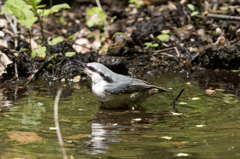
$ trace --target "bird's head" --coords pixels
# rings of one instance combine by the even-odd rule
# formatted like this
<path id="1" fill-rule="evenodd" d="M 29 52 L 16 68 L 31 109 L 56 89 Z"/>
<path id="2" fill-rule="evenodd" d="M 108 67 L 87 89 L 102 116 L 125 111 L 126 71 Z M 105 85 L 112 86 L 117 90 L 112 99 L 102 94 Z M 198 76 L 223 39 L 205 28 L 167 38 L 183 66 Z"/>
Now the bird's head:
<path id="1" fill-rule="evenodd" d="M 86 63 L 83 65 L 84 69 L 84 72 L 92 79 L 93 83 L 101 82 L 112 83 L 113 81 L 112 77 L 113 73 L 112 71 L 105 66 L 99 63 L 93 62 L 91 63 Z"/>

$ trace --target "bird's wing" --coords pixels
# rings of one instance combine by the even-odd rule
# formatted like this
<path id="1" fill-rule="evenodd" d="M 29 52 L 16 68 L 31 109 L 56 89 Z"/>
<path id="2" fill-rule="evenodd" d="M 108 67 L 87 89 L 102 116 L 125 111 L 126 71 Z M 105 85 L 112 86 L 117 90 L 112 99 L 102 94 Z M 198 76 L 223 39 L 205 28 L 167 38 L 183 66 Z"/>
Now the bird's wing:
<path id="1" fill-rule="evenodd" d="M 123 93 L 131 93 L 133 92 L 142 90 L 147 89 L 154 88 L 158 88 L 158 87 L 153 85 L 149 85 L 147 82 L 137 79 L 130 78 L 130 77 L 123 76 L 119 78 L 118 78 L 116 83 L 112 84 L 109 84 L 109 85 L 105 87 L 104 91 L 108 93 L 114 94 Z"/>

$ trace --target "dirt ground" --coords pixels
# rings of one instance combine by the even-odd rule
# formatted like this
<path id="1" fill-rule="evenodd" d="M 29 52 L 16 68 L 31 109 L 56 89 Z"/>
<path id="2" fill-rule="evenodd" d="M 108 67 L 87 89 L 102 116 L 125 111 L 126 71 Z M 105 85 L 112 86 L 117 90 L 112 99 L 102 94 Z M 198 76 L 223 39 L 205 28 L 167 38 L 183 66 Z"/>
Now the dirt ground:
<path id="1" fill-rule="evenodd" d="M 1 58 L 6 55 L 11 61 L 7 66 L 3 64 L 4 72 L 0 77 L 1 80 L 14 80 L 21 77 L 26 78 L 29 82 L 39 76 L 48 77 L 67 78 L 71 78 L 82 72 L 73 60 L 80 60 L 84 62 L 90 62 L 94 61 L 102 63 L 116 72 L 124 74 L 141 76 L 143 74 L 154 75 L 171 70 L 182 71 L 182 70 L 193 71 L 201 69 L 216 69 L 239 70 L 240 66 L 240 4 L 234 1 L 231 2 L 222 0 L 216 1 L 209 0 L 201 1 L 164 1 L 160 3 L 156 3 L 153 1 L 142 1 L 141 7 L 133 6 L 129 7 L 127 2 L 121 5 L 106 3 L 102 3 L 102 9 L 107 15 L 103 23 L 89 27 L 87 23 L 91 17 L 87 14 L 87 10 L 98 5 L 94 2 L 82 1 L 72 1 L 70 10 L 62 10 L 51 15 L 43 19 L 44 36 L 42 37 L 39 20 L 31 28 L 32 40 L 29 44 L 29 35 L 25 26 L 18 24 L 17 27 L 18 34 L 15 34 L 9 22 L 4 15 L 0 16 L 1 23 L 0 28 L 0 42 Z M 29 50 L 41 45 L 46 47 L 47 56 L 41 57 L 31 57 Z M 53 45 L 48 42 L 57 37 L 63 37 L 63 41 Z M 72 56 L 64 56 L 69 52 L 77 52 Z M 44 38 L 45 43 L 41 43 L 41 38 Z M 68 38 L 74 34 L 74 38 Z"/>

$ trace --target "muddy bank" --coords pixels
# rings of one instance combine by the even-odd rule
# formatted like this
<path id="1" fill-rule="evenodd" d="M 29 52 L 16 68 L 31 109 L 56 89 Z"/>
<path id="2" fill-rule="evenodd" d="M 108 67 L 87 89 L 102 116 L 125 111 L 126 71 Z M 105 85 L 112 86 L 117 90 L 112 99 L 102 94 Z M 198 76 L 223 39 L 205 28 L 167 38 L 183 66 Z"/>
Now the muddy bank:
<path id="1" fill-rule="evenodd" d="M 237 17 L 239 14 L 239 6 L 232 4 L 228 4 L 223 1 L 218 1 L 216 6 L 209 1 L 202 3 L 197 1 L 189 2 L 182 1 L 180 2 L 169 2 L 158 4 L 152 3 L 143 3 L 139 8 L 135 7 L 117 6 L 110 7 L 107 3 L 102 5 L 103 10 L 107 16 L 105 24 L 97 25 L 90 27 L 86 25 L 91 16 L 85 13 L 94 6 L 92 3 L 73 3 L 70 10 L 62 10 L 44 19 L 44 38 L 46 42 L 42 46 L 46 46 L 45 56 L 37 56 L 33 58 L 29 49 L 30 44 L 35 48 L 41 44 L 39 22 L 38 20 L 32 27 L 32 40 L 29 44 L 28 35 L 22 24 L 17 27 L 23 36 L 15 36 L 9 23 L 4 16 L 1 17 L 2 25 L 0 29 L 1 33 L 1 56 L 6 55 L 11 62 L 8 64 L 2 64 L 2 70 L 7 69 L 1 76 L 1 80 L 17 79 L 21 77 L 28 77 L 27 83 L 41 76 L 45 78 L 50 78 L 55 77 L 59 79 L 66 78 L 72 78 L 82 72 L 79 67 L 73 60 L 81 60 L 84 62 L 92 62 L 94 61 L 102 63 L 116 72 L 133 76 L 154 75 L 171 70 L 182 71 L 192 71 L 204 69 L 218 69 L 237 70 L 240 68 L 239 35 L 239 30 L 240 24 Z M 49 43 L 53 39 L 60 36 L 64 38 L 57 43 Z M 77 52 L 72 57 L 65 56 L 70 52 Z M 220 14 L 225 16 L 213 16 L 216 14 Z M 76 34 L 70 39 L 73 34 Z"/>

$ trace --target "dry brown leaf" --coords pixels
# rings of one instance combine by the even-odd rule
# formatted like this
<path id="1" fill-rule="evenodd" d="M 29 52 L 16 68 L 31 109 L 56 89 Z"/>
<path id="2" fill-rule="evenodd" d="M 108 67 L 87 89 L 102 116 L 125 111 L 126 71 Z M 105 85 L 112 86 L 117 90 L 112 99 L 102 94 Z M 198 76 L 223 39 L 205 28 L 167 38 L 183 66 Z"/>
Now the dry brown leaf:
<path id="1" fill-rule="evenodd" d="M 44 139 L 36 134 L 37 133 L 32 132 L 28 132 L 16 131 L 11 131 L 13 132 L 8 132 L 8 134 L 9 138 L 10 138 L 17 141 L 22 143 L 25 144 L 36 142 L 41 141 Z"/>

